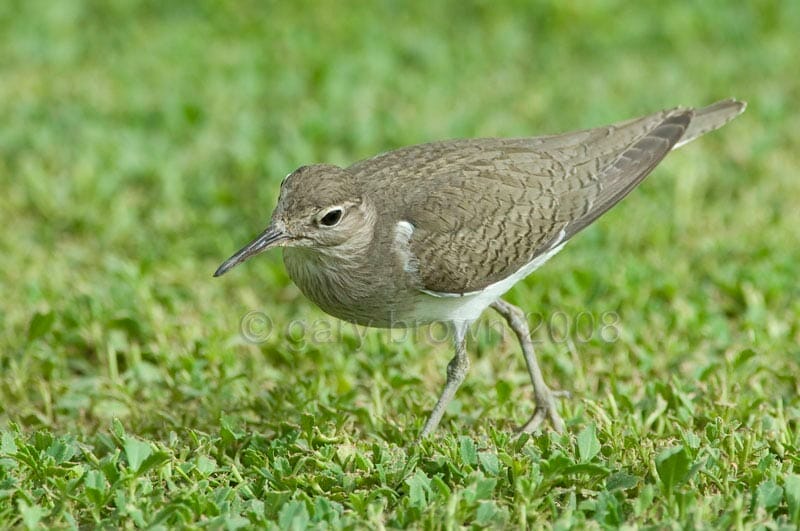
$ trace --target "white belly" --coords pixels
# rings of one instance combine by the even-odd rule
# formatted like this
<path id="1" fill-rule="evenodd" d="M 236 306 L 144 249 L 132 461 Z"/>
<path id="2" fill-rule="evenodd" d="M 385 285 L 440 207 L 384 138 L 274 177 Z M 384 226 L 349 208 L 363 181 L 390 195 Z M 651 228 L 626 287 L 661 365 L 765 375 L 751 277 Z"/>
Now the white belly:
<path id="1" fill-rule="evenodd" d="M 421 291 L 418 299 L 415 303 L 414 317 L 420 323 L 442 321 L 475 321 L 483 311 L 510 289 L 519 281 L 529 275 L 562 249 L 566 242 L 559 243 L 540 255 L 508 277 L 492 284 L 479 291 L 462 294 L 442 293 L 425 290 Z"/>

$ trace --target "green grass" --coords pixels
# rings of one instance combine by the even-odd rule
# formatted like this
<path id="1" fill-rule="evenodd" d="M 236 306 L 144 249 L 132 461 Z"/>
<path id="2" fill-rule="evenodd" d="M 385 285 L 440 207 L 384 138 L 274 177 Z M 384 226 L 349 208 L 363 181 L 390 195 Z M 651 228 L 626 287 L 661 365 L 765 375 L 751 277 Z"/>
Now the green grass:
<path id="1" fill-rule="evenodd" d="M 525 2 L 371 3 L 347 8 L 336 2 L 7 1 L 0 6 L 0 214 L 0 527 L 351 527 L 518 527 L 796 528 L 800 523 L 800 229 L 800 84 L 797 57 L 798 2 Z M 450 348 L 438 341 L 337 324 L 304 299 L 286 276 L 278 252 L 257 258 L 221 279 L 210 278 L 217 264 L 266 225 L 282 176 L 302 164 L 321 161 L 345 164 L 397 146 L 450 137 L 531 135 L 598 125 L 679 104 L 700 106 L 731 95 L 749 101 L 749 110 L 733 123 L 672 155 L 621 205 L 579 236 L 555 259 L 510 292 L 509 299 L 534 313 L 538 351 L 548 382 L 574 394 L 561 407 L 569 432 L 514 439 L 511 428 L 526 419 L 534 405 L 522 358 L 509 335 L 485 325 L 470 346 L 473 368 L 436 435 L 418 445 L 413 442 L 443 383 Z M 249 343 L 239 327 L 249 311 L 270 317 L 272 334 Z"/>

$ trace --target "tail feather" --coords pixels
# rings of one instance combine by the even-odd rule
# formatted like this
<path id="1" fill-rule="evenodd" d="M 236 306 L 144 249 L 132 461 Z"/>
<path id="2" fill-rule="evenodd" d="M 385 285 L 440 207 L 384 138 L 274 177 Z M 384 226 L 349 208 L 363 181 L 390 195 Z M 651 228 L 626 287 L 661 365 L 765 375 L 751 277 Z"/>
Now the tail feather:
<path id="1" fill-rule="evenodd" d="M 687 129 L 681 138 L 672 148 L 675 149 L 684 145 L 698 137 L 721 127 L 733 119 L 744 111 L 746 107 L 746 103 L 732 99 L 727 99 L 699 109 L 694 109 L 694 115 Z"/>

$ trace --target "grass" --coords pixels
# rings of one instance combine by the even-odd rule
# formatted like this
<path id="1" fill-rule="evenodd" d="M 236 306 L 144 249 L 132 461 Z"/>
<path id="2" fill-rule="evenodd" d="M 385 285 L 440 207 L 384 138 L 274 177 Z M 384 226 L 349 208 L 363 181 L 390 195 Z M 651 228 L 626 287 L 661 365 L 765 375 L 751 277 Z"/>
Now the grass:
<path id="1" fill-rule="evenodd" d="M 796 73 L 798 3 L 776 1 L 679 3 L 475 2 L 342 4 L 273 2 L 9 1 L 0 5 L 0 211 L 5 222 L 0 238 L 0 527 L 294 528 L 613 527 L 791 529 L 800 525 L 800 286 L 799 78 Z M 343 164 L 398 146 L 449 137 L 530 135 L 598 125 L 679 104 L 700 105 L 731 96 L 750 101 L 747 113 L 723 129 L 670 156 L 626 201 L 578 237 L 555 260 L 509 292 L 509 299 L 529 310 L 546 379 L 575 395 L 561 406 L 568 432 L 514 439 L 511 430 L 532 412 L 532 395 L 516 344 L 491 321 L 482 324 L 470 346 L 474 367 L 435 437 L 413 444 L 443 382 L 449 347 L 425 335 L 358 329 L 328 318 L 301 296 L 286 276 L 277 252 L 260 257 L 220 280 L 210 276 L 218 264 L 265 225 L 283 175 L 302 164 L 319 161 Z"/>

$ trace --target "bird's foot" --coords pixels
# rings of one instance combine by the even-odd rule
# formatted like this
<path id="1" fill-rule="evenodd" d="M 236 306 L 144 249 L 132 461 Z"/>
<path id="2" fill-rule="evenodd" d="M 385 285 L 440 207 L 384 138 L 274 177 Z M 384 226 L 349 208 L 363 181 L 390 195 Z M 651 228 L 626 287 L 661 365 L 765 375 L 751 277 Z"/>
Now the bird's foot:
<path id="1" fill-rule="evenodd" d="M 547 390 L 536 397 L 536 407 L 534 413 L 526 423 L 517 429 L 517 435 L 524 433 L 532 433 L 540 429 L 545 420 L 549 420 L 555 432 L 560 433 L 564 431 L 564 423 L 557 409 L 557 398 L 570 398 L 570 392 L 561 390 L 557 391 Z"/>

